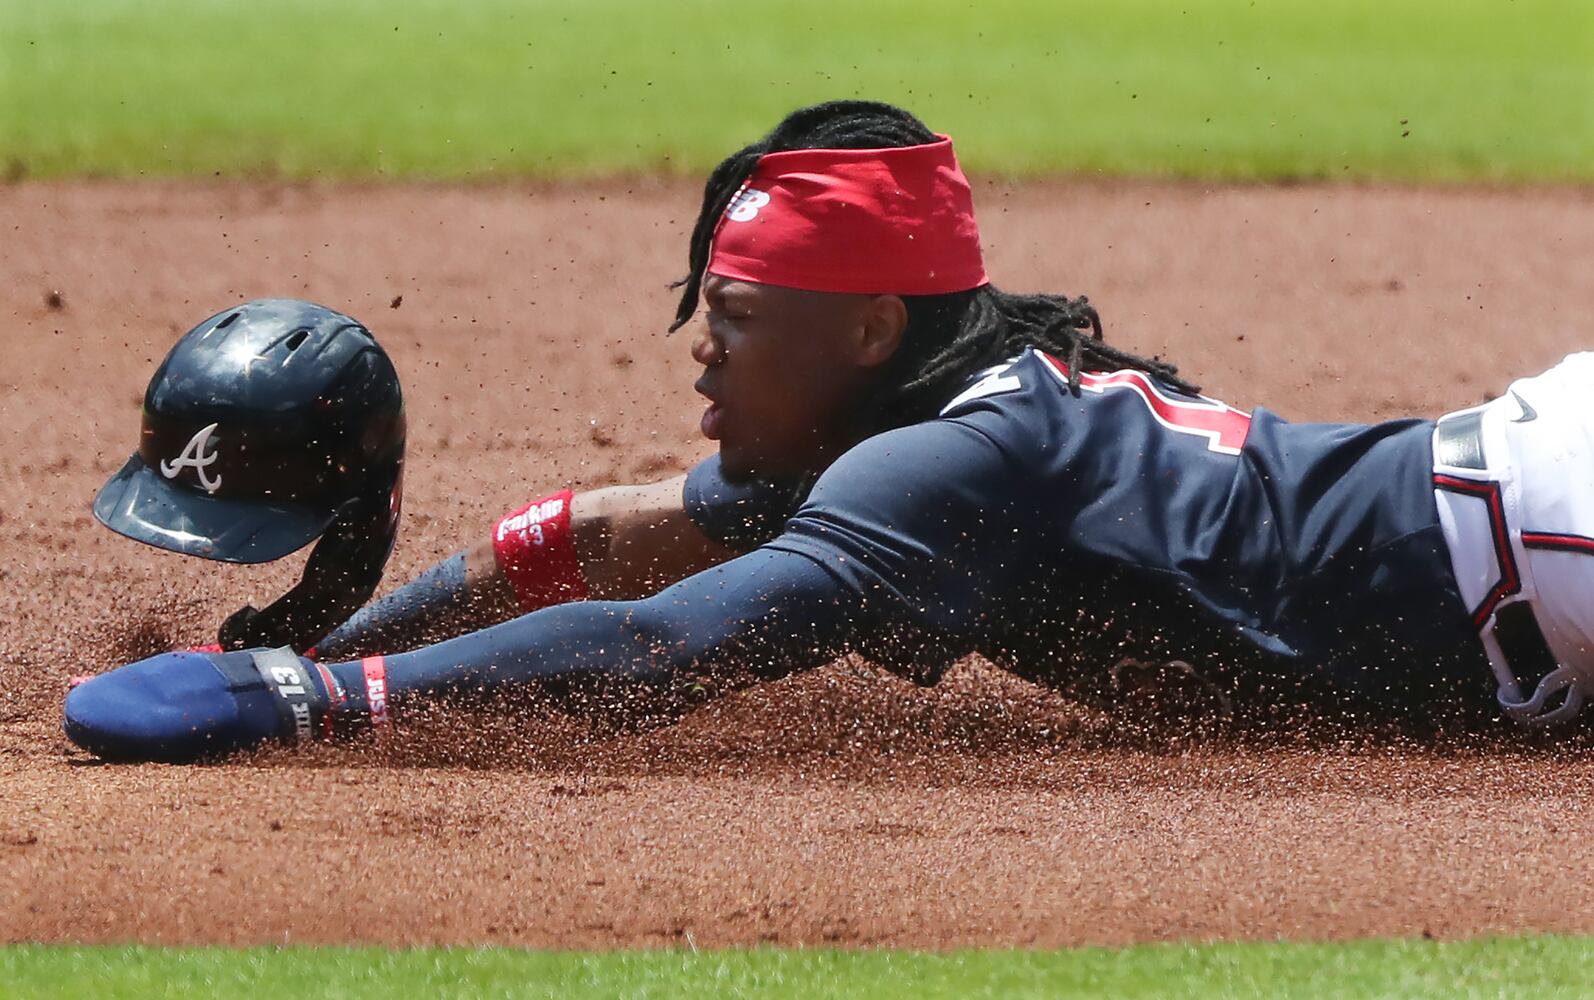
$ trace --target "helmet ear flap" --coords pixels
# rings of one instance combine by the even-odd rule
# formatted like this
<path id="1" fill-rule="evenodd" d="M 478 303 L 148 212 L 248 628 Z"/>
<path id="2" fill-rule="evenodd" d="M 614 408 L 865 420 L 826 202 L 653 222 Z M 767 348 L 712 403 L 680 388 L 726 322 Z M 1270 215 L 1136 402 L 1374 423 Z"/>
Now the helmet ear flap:
<path id="1" fill-rule="evenodd" d="M 395 464 L 391 473 L 367 484 L 366 488 L 339 507 L 332 523 L 312 550 L 298 584 L 262 611 L 246 605 L 225 620 L 217 638 L 224 650 L 288 646 L 301 653 L 311 648 L 369 600 L 380 583 L 386 563 L 395 545 L 402 498 L 402 462 Z"/>
<path id="2" fill-rule="evenodd" d="M 1539 682 L 1531 697 L 1520 699 L 1520 688 L 1508 692 L 1503 684 L 1497 698 L 1502 709 L 1513 721 L 1529 726 L 1550 726 L 1569 720 L 1578 714 L 1586 700 L 1581 675 L 1562 664 Z"/>

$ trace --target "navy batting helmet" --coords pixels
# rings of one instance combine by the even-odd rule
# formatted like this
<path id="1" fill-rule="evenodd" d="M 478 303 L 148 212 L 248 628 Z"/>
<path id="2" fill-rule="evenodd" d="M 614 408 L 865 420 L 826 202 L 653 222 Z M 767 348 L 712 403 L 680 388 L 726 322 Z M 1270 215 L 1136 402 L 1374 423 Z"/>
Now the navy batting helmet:
<path id="1" fill-rule="evenodd" d="M 246 607 L 222 628 L 222 645 L 310 644 L 340 622 L 374 592 L 397 532 L 406 428 L 402 396 L 395 367 L 367 329 L 355 319 L 318 305 L 288 298 L 252 301 L 214 315 L 184 335 L 156 371 L 145 394 L 139 448 L 94 499 L 94 516 L 113 530 L 149 545 L 215 560 L 255 564 L 283 557 L 322 536 L 295 590 L 262 613 Z"/>

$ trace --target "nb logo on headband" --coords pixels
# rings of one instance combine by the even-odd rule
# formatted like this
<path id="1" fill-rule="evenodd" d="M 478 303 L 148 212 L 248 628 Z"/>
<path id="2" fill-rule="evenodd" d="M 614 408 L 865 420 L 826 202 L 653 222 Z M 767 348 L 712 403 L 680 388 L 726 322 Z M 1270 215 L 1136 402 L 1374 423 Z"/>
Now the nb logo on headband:
<path id="1" fill-rule="evenodd" d="M 772 197 L 767 192 L 750 188 L 745 188 L 737 194 L 727 209 L 726 216 L 728 220 L 738 222 L 749 222 L 756 217 L 760 209 L 770 203 Z"/>

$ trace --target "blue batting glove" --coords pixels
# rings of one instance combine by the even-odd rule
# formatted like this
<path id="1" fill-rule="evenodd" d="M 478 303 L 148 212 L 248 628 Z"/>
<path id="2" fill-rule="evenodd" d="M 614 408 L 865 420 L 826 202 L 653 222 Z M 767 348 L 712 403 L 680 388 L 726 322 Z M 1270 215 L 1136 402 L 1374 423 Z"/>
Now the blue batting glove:
<path id="1" fill-rule="evenodd" d="M 294 742 L 321 734 L 328 718 L 330 699 L 323 672 L 308 660 L 284 650 L 251 650 L 227 653 L 171 652 L 151 657 L 85 680 L 67 694 L 64 709 L 64 734 L 78 746 L 106 760 L 181 763 L 222 756 L 273 741 Z"/>

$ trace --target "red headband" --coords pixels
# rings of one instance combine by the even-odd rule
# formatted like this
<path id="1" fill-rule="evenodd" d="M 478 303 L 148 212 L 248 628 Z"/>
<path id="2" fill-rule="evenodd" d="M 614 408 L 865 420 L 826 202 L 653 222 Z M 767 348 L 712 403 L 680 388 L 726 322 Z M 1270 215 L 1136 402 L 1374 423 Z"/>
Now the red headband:
<path id="1" fill-rule="evenodd" d="M 949 137 L 941 136 L 937 142 L 909 147 L 852 150 L 806 149 L 766 154 L 720 220 L 707 270 L 722 277 L 815 291 L 875 294 L 930 295 L 967 290 L 987 283 L 969 184 L 958 166 Z"/>

